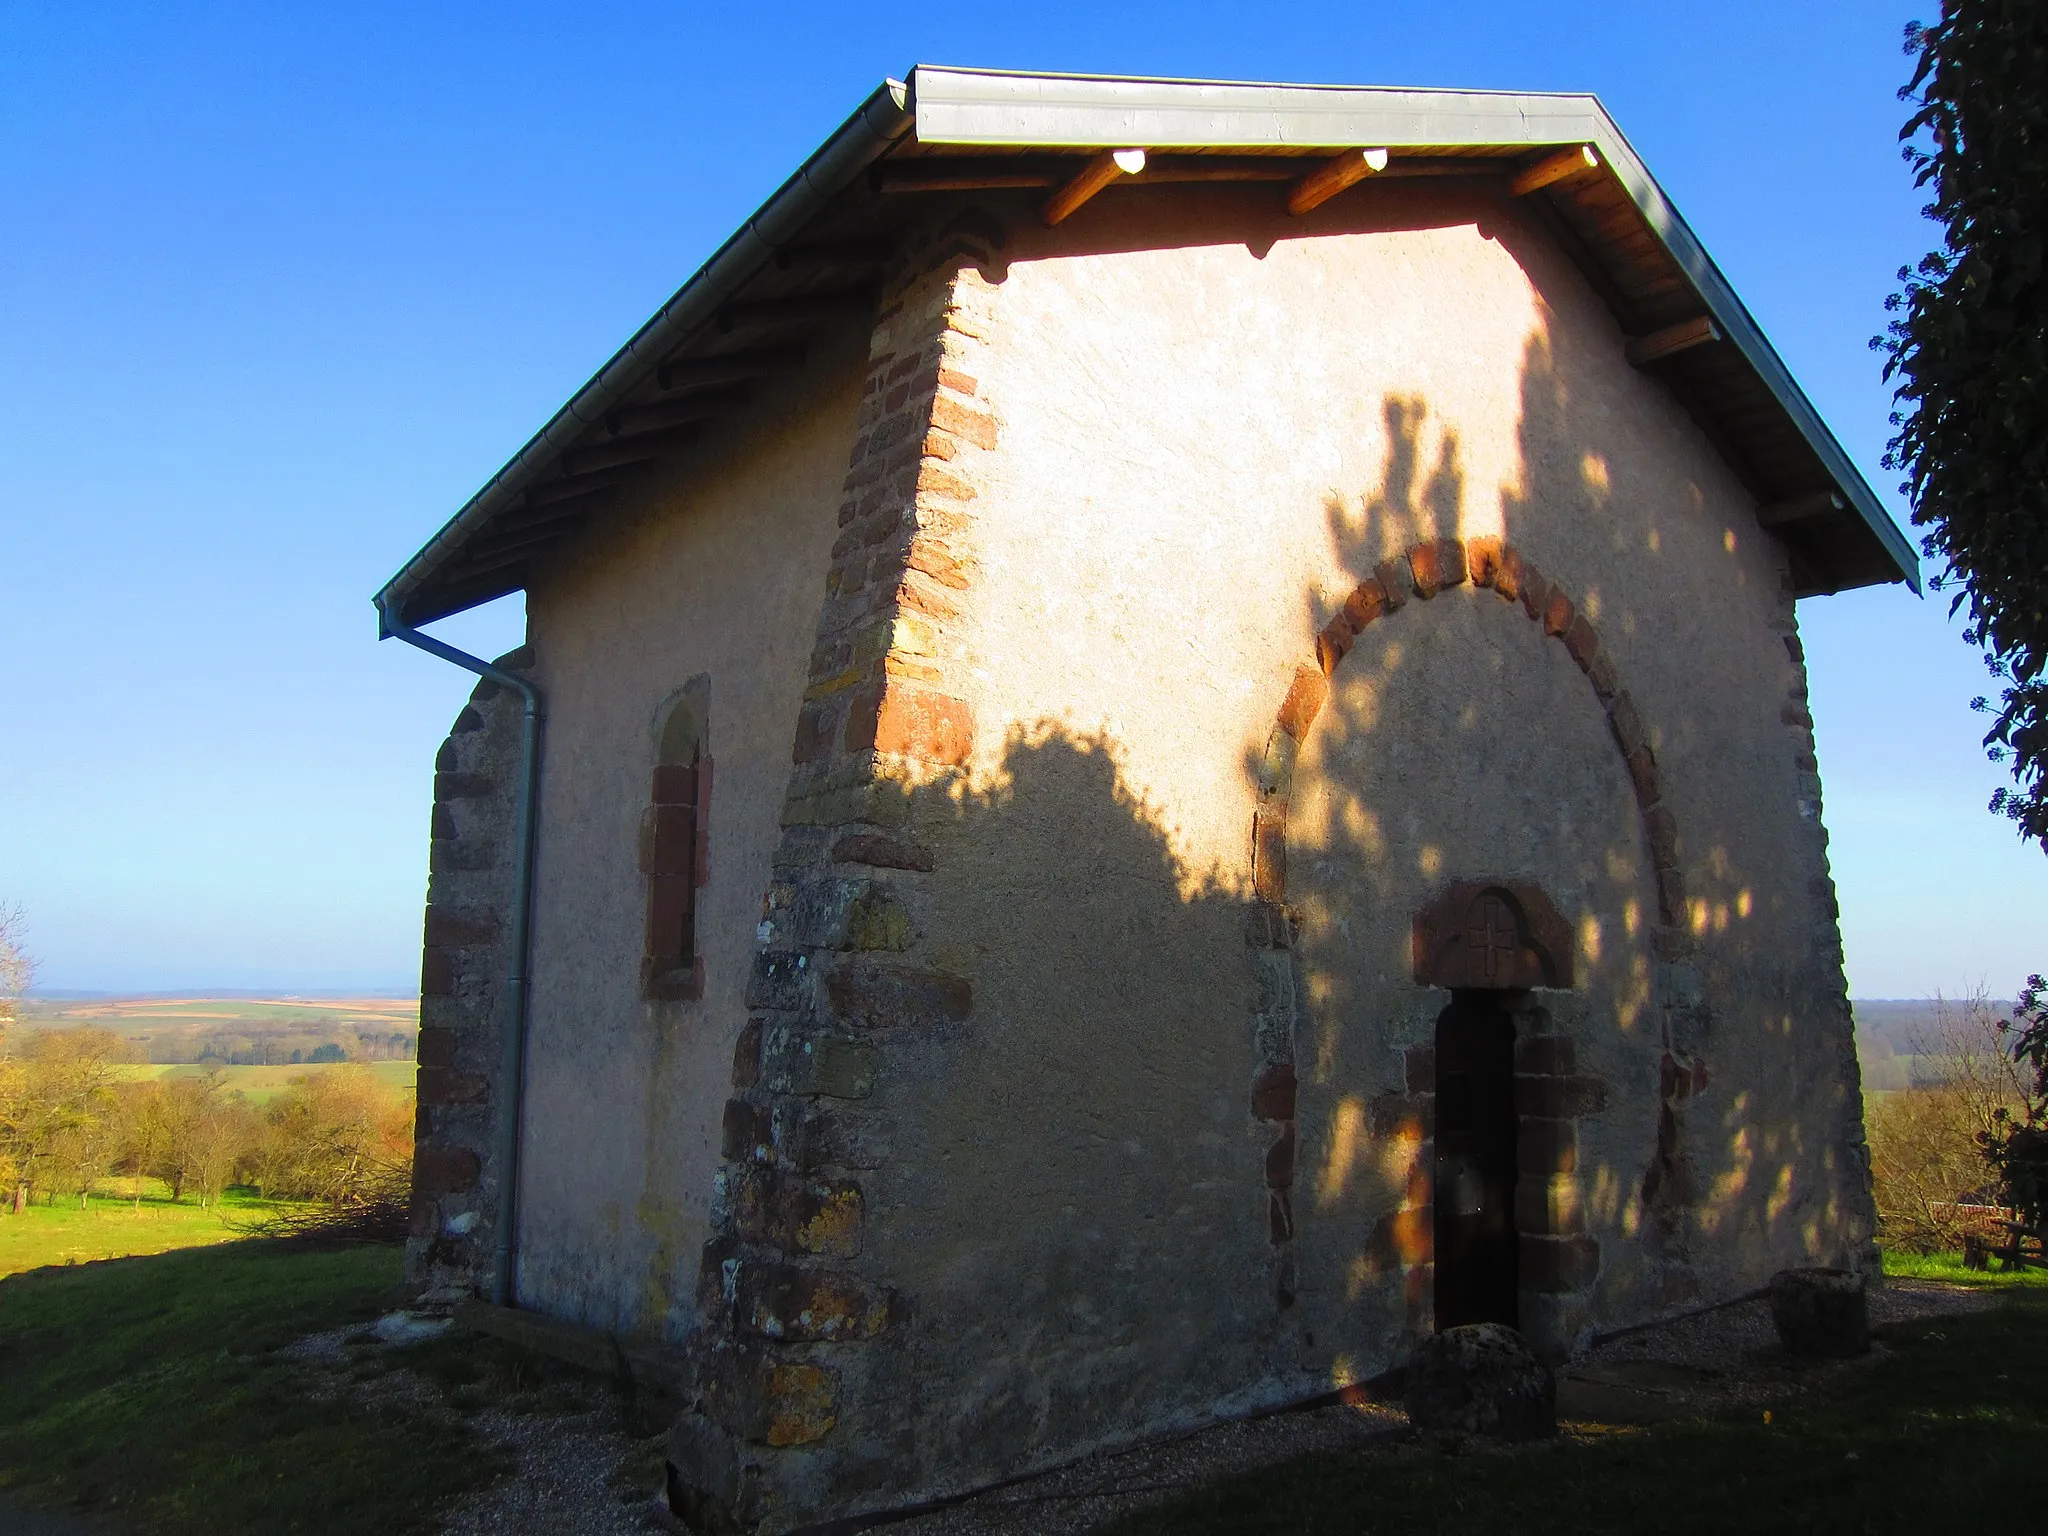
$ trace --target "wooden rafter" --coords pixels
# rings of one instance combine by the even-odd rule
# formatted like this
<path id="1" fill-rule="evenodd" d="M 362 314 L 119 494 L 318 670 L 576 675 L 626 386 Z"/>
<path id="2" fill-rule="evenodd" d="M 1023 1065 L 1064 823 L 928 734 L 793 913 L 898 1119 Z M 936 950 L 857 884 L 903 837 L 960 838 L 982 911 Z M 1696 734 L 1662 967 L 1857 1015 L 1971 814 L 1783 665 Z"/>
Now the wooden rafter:
<path id="1" fill-rule="evenodd" d="M 1081 170 L 1047 201 L 1041 213 L 1046 226 L 1057 226 L 1105 188 L 1126 176 L 1136 176 L 1145 169 L 1146 153 L 1140 148 L 1105 151 L 1090 158 Z"/>
<path id="2" fill-rule="evenodd" d="M 562 460 L 572 475 L 625 466 L 657 458 L 692 441 L 702 433 L 699 425 L 687 425 L 660 432 L 652 432 L 608 442 L 601 441 L 569 450 Z"/>
<path id="3" fill-rule="evenodd" d="M 742 387 L 728 387 L 710 391 L 697 392 L 677 399 L 645 405 L 625 407 L 607 414 L 604 420 L 605 431 L 615 440 L 715 418 L 746 402 L 749 393 Z"/>
<path id="4" fill-rule="evenodd" d="M 572 499 L 610 488 L 628 476 L 625 470 L 610 470 L 604 472 L 565 476 L 531 485 L 524 493 L 524 499 L 529 506 L 539 506 Z"/>
<path id="5" fill-rule="evenodd" d="M 1710 316 L 1701 315 L 1628 340 L 1626 348 L 1627 361 L 1639 368 L 1699 346 L 1724 340 L 1723 334 Z"/>
<path id="6" fill-rule="evenodd" d="M 1383 148 L 1359 148 L 1349 150 L 1324 162 L 1290 189 L 1287 200 L 1287 210 L 1292 215 L 1302 215 L 1356 183 L 1386 169 L 1389 161 L 1389 151 Z"/>
<path id="7" fill-rule="evenodd" d="M 1520 171 L 1509 181 L 1509 192 L 1518 198 L 1571 177 L 1599 168 L 1601 163 L 1598 153 L 1591 144 L 1580 144 L 1549 155 Z"/>
<path id="8" fill-rule="evenodd" d="M 875 291 L 868 286 L 848 290 L 735 302 L 726 306 L 719 314 L 718 327 L 722 332 L 742 327 L 758 327 L 832 319 L 870 311 L 875 303 Z"/>
<path id="9" fill-rule="evenodd" d="M 657 385 L 664 391 L 746 381 L 801 364 L 807 352 L 803 345 L 751 349 L 704 358 L 675 358 L 663 364 L 657 374 Z"/>
<path id="10" fill-rule="evenodd" d="M 1759 524 L 1766 528 L 1776 528 L 1815 517 L 1828 515 L 1846 510 L 1846 501 L 1839 491 L 1830 489 L 1805 494 L 1760 505 L 1757 514 Z"/>
<path id="11" fill-rule="evenodd" d="M 801 268 L 881 265 L 890 260 L 894 252 L 894 243 L 887 240 L 844 240 L 807 242 L 784 247 L 777 251 L 774 264 L 778 270 L 786 271 Z"/>

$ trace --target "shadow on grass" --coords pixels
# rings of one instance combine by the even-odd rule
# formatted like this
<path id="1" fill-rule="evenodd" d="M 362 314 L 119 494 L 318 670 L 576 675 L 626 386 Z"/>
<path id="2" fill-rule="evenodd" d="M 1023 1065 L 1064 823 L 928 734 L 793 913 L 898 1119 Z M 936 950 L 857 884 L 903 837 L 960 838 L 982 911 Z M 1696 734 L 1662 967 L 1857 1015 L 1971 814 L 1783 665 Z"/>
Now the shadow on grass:
<path id="1" fill-rule="evenodd" d="M 0 1281 L 0 1488 L 17 1500 L 90 1509 L 137 1528 L 167 1532 L 394 1533 L 430 1529 L 437 1505 L 499 1470 L 458 1421 L 386 1403 L 373 1411 L 311 1392 L 321 1378 L 275 1351 L 301 1336 L 368 1320 L 394 1301 L 401 1255 L 392 1246 L 325 1250 L 276 1240 L 245 1242 L 31 1272 Z"/>
<path id="2" fill-rule="evenodd" d="M 1314 1457 L 1225 1482 L 1112 1527 L 1121 1536 L 1163 1536 L 1167 1533 L 1429 1533 L 1494 1529 L 1519 1533 L 1881 1531 L 2009 1529 L 2033 1497 L 2025 1468 L 2048 1465 L 2048 1407 L 2039 1386 L 2048 1376 L 2048 1293 L 2014 1288 L 1994 1311 L 1933 1319 L 1883 1330 L 1888 1355 L 1793 1403 L 1741 1411 L 1604 1439 L 1456 1457 L 1408 1449 L 1392 1455 Z"/>

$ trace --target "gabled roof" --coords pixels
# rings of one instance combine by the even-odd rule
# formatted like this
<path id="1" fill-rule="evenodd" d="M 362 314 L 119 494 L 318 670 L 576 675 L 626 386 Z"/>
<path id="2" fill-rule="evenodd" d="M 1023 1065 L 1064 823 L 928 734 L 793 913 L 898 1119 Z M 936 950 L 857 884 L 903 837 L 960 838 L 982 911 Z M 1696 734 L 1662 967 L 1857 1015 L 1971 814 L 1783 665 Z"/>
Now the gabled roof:
<path id="1" fill-rule="evenodd" d="M 1631 336 L 1630 357 L 1672 388 L 1760 502 L 1762 520 L 1787 542 L 1801 595 L 1902 580 L 1919 590 L 1915 555 L 1730 286 L 1594 96 L 1288 85 L 1007 73 L 919 66 L 906 82 L 886 81 L 378 594 L 379 608 L 416 625 L 524 587 L 529 563 L 605 509 L 619 484 L 744 401 L 745 381 L 800 361 L 805 333 L 871 309 L 892 236 L 923 193 L 1070 187 L 1103 150 L 1148 150 L 1132 185 L 1193 181 L 1265 182 L 1300 197 L 1358 177 L 1356 150 L 1385 150 L 1377 176 L 1489 177 L 1523 198 Z"/>

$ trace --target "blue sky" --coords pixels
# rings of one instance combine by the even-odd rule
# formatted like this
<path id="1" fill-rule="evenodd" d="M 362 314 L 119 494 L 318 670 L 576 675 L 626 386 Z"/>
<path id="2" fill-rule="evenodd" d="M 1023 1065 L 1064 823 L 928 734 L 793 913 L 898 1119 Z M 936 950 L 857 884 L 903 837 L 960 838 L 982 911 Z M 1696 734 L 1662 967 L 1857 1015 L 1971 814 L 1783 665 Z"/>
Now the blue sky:
<path id="1" fill-rule="evenodd" d="M 1297 6 L 718 6 L 10 4 L 0 27 L 0 541 L 7 579 L 0 608 L 0 898 L 24 905 L 47 987 L 405 987 L 415 974 L 431 755 L 469 680 L 419 653 L 376 641 L 368 596 L 882 77 L 921 61 L 1088 71 L 1598 92 L 1715 255 L 1866 474 L 1897 505 L 1881 456 L 1889 401 L 1868 347 L 1897 268 L 1930 242 L 1896 145 L 1903 22 L 1935 5 L 1858 4 Z M 1802 604 L 1852 990 L 1862 997 L 2012 987 L 2048 959 L 2027 914 L 2048 906 L 2048 861 L 1983 812 L 2001 772 L 1984 761 L 1969 700 L 1987 680 L 1944 612 L 1893 587 Z M 516 599 L 440 626 L 454 642 L 495 654 L 519 637 Z"/>

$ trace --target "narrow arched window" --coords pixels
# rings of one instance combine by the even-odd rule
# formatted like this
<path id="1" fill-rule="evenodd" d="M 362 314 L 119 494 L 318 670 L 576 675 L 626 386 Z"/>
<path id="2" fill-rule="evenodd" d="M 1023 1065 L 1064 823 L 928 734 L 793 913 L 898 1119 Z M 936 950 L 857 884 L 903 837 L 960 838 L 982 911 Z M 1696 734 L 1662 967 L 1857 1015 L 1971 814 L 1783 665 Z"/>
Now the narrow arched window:
<path id="1" fill-rule="evenodd" d="M 698 894 L 709 876 L 706 850 L 712 762 L 708 750 L 709 679 L 699 676 L 679 691 L 660 718 L 649 800 L 641 831 L 641 866 L 647 880 L 646 933 L 642 975 L 643 996 L 651 1000 L 693 999 L 703 995 L 703 966 L 697 943 Z"/>

